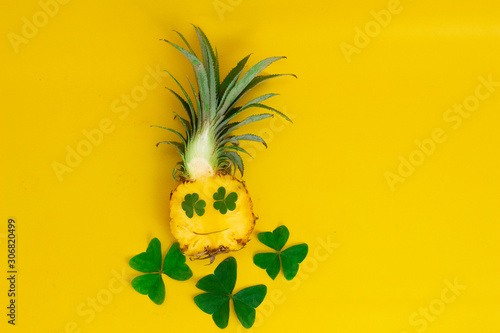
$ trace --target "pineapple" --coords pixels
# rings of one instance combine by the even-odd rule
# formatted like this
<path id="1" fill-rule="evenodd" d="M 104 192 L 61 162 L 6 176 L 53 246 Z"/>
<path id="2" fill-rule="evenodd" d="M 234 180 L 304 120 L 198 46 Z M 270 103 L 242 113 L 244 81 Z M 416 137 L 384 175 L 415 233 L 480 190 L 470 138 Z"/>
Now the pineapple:
<path id="1" fill-rule="evenodd" d="M 157 144 L 168 144 L 176 147 L 182 159 L 176 166 L 173 172 L 174 179 L 180 182 L 170 196 L 170 228 L 183 253 L 193 259 L 203 259 L 210 258 L 211 263 L 217 254 L 239 250 L 245 246 L 254 228 L 256 218 L 253 212 L 252 202 L 244 182 L 236 178 L 236 168 L 243 177 L 244 167 L 240 153 L 247 153 L 239 144 L 241 140 L 255 141 L 267 147 L 266 142 L 259 136 L 252 134 L 234 134 L 234 131 L 248 124 L 278 115 L 290 121 L 286 115 L 275 109 L 261 103 L 277 94 L 264 94 L 240 106 L 236 106 L 243 96 L 257 85 L 269 79 L 290 74 L 259 75 L 267 66 L 285 57 L 270 57 L 259 62 L 244 73 L 244 68 L 250 56 L 243 58 L 228 74 L 221 82 L 219 75 L 219 64 L 217 51 L 212 47 L 203 31 L 195 26 L 202 57 L 198 57 L 182 34 L 177 33 L 185 44 L 185 48 L 163 39 L 179 51 L 190 61 L 195 73 L 197 89 L 189 80 L 192 98 L 178 81 L 169 73 L 181 90 L 182 96 L 174 91 L 170 90 L 182 105 L 187 117 L 186 119 L 173 112 L 184 128 L 184 134 L 170 128 L 155 126 L 170 131 L 179 137 L 180 141 L 164 141 Z M 251 115 L 240 121 L 235 121 L 234 118 L 250 108 L 260 108 L 272 112 Z"/>

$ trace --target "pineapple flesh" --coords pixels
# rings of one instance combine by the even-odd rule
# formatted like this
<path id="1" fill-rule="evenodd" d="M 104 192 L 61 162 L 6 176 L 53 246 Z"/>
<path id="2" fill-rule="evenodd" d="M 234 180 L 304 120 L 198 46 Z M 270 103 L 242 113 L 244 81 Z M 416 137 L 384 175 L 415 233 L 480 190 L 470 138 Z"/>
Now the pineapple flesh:
<path id="1" fill-rule="evenodd" d="M 238 250 L 245 246 L 253 230 L 255 222 L 255 217 L 253 213 L 251 199 L 244 183 L 229 175 L 216 175 L 199 179 L 193 182 L 187 181 L 180 184 L 172 193 L 170 201 L 170 225 L 173 235 L 180 244 L 181 249 L 186 255 L 198 258 L 213 257 L 217 254 Z M 224 213 L 207 203 L 221 201 L 223 200 L 214 200 L 213 195 L 217 193 L 219 188 L 224 188 L 226 193 L 236 193 L 236 198 L 233 210 L 226 209 Z M 200 201 L 206 202 L 205 210 L 200 217 L 197 212 L 193 212 L 193 217 L 189 218 L 182 206 L 186 195 L 191 195 L 197 193 Z"/>
<path id="2" fill-rule="evenodd" d="M 177 33 L 185 44 L 185 48 L 166 40 L 164 40 L 183 54 L 190 62 L 194 70 L 196 79 L 196 87 L 190 82 L 189 92 L 171 75 L 181 90 L 181 94 L 170 90 L 180 102 L 185 113 L 184 117 L 174 112 L 184 129 L 184 134 L 167 127 L 155 126 L 170 131 L 178 137 L 180 141 L 162 141 L 157 144 L 167 144 L 176 147 L 181 158 L 173 172 L 173 178 L 180 182 L 170 196 L 170 226 L 172 234 L 179 243 L 183 253 L 193 259 L 209 258 L 212 262 L 216 255 L 243 248 L 249 240 L 255 224 L 252 201 L 244 183 L 235 177 L 237 169 L 243 177 L 244 167 L 240 154 L 248 152 L 239 145 L 242 140 L 258 142 L 268 147 L 262 138 L 253 134 L 233 134 L 248 124 L 278 115 L 290 121 L 286 115 L 262 102 L 276 95 L 271 93 L 257 97 L 241 105 L 237 105 L 245 94 L 259 84 L 269 79 L 292 74 L 281 74 L 259 75 L 262 71 L 274 62 L 285 57 L 273 57 L 262 60 L 243 73 L 249 56 L 242 59 L 227 75 L 224 79 L 220 81 L 218 55 L 199 26 L 195 28 L 202 56 L 198 57 L 182 34 Z M 265 112 L 244 117 L 240 120 L 234 120 L 253 108 L 263 109 Z"/>

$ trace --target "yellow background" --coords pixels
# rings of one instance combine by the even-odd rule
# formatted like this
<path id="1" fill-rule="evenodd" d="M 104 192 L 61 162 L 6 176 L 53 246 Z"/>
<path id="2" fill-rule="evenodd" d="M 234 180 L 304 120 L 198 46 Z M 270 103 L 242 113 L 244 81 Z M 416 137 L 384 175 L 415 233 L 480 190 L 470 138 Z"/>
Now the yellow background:
<path id="1" fill-rule="evenodd" d="M 6 272 L 6 230 L 8 217 L 16 218 L 18 237 L 18 325 L 6 325 L 7 282 L 3 274 L 0 284 L 1 332 L 144 332 L 148 331 L 219 332 L 212 319 L 197 308 L 192 299 L 198 292 L 194 282 L 215 269 L 200 262 L 190 262 L 195 277 L 184 283 L 165 277 L 167 299 L 160 307 L 133 290 L 129 282 L 139 274 L 128 267 L 128 259 L 144 250 L 153 237 L 160 238 L 164 253 L 173 241 L 168 226 L 168 197 L 175 185 L 170 172 L 179 158 L 171 147 L 154 148 L 156 142 L 174 137 L 148 125 L 178 126 L 171 113 L 181 107 L 163 86 L 174 87 L 173 80 L 160 76 L 157 82 L 148 77 L 148 69 L 168 69 L 185 84 L 187 75 L 194 77 L 187 61 L 159 37 L 181 42 L 172 29 L 180 30 L 193 45 L 197 43 L 190 22 L 201 26 L 219 50 L 223 74 L 250 52 L 252 64 L 268 56 L 285 55 L 289 58 L 272 65 L 267 73 L 295 72 L 299 79 L 281 78 L 264 84 L 254 93 L 275 92 L 282 94 L 269 103 L 293 117 L 293 126 L 274 119 L 248 129 L 268 140 L 269 150 L 248 143 L 256 160 L 247 159 L 245 179 L 259 218 L 252 241 L 245 250 L 234 254 L 240 267 L 236 290 L 263 282 L 270 290 L 252 332 L 328 331 L 333 332 L 500 332 L 500 291 L 499 198 L 500 90 L 497 85 L 456 130 L 444 117 L 453 105 L 473 101 L 477 90 L 487 92 L 478 77 L 500 82 L 500 9 L 496 1 L 375 1 L 344 2 L 219 0 L 213 1 L 71 1 L 45 10 L 53 14 L 50 18 L 37 0 L 1 3 L 1 162 L 0 267 Z M 271 230 L 283 223 L 292 231 L 288 245 L 307 241 L 311 250 L 295 281 L 286 282 L 281 274 L 273 281 L 251 262 L 254 254 L 267 249 L 256 240 L 256 232 Z M 437 127 L 447 136 L 404 182 L 397 182 L 391 191 L 385 172 L 397 174 L 400 158 L 419 157 L 415 140 L 429 139 Z M 74 149 L 86 139 L 84 132 L 99 128 L 103 120 L 109 131 L 83 160 L 59 181 L 52 163 L 65 163 L 68 146 Z M 123 95 L 139 94 L 145 78 L 150 89 L 136 106 L 116 112 Z M 382 28 L 372 14 L 394 9 Z M 232 311 L 227 332 L 243 331 Z M 347 44 L 358 49 L 347 58 L 341 48 Z M 364 45 L 357 32 L 372 29 Z M 35 22 L 39 25 L 36 32 L 22 26 Z M 12 43 L 14 36 L 25 39 L 21 44 Z M 452 293 L 450 282 L 463 288 Z"/>

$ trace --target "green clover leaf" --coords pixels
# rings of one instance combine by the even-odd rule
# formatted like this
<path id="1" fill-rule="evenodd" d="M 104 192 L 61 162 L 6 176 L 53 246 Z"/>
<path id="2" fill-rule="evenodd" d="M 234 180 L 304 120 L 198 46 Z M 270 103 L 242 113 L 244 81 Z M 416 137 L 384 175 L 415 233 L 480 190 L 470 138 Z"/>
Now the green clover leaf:
<path id="1" fill-rule="evenodd" d="M 134 289 L 141 294 L 150 296 L 149 297 L 155 304 L 160 305 L 164 302 L 165 296 L 165 286 L 161 274 L 154 273 L 152 274 L 147 274 L 139 276 L 133 279 L 131 283 Z"/>
<path id="2" fill-rule="evenodd" d="M 289 230 L 284 225 L 277 228 L 272 232 L 263 232 L 258 234 L 258 238 L 260 242 L 277 251 L 281 250 L 288 240 L 289 236 Z"/>
<path id="3" fill-rule="evenodd" d="M 142 253 L 131 258 L 129 262 L 130 267 L 140 272 L 147 273 L 159 272 L 161 269 L 161 262 L 162 258 L 161 249 L 161 243 L 157 238 L 153 238 L 150 242 L 146 251 Z"/>
<path id="4" fill-rule="evenodd" d="M 213 207 L 217 210 L 219 210 L 221 214 L 226 214 L 228 210 L 232 211 L 235 210 L 236 206 L 236 202 L 238 198 L 238 196 L 236 192 L 231 192 L 226 198 L 226 189 L 223 187 L 219 187 L 219 188 L 216 193 L 213 194 L 213 199 L 216 200 L 213 205 Z"/>
<path id="5" fill-rule="evenodd" d="M 267 287 L 264 285 L 257 285 L 255 286 L 249 287 L 241 290 L 233 296 L 233 300 L 235 312 L 239 320 L 243 326 L 248 329 L 251 328 L 255 321 L 256 312 L 255 308 L 256 308 L 261 304 L 265 297 L 267 292 Z"/>
<path id="6" fill-rule="evenodd" d="M 267 232 L 259 233 L 258 236 L 259 241 L 277 251 L 277 253 L 259 253 L 254 256 L 253 260 L 255 265 L 266 270 L 267 274 L 274 280 L 280 271 L 280 266 L 282 266 L 284 275 L 287 280 L 292 280 L 296 275 L 298 271 L 300 263 L 306 258 L 308 251 L 308 245 L 304 243 L 292 246 L 281 252 L 289 237 L 289 232 L 286 226 L 283 225 L 277 228 L 272 232 Z"/>
<path id="7" fill-rule="evenodd" d="M 183 198 L 186 199 L 182 202 L 181 206 L 186 213 L 186 215 L 190 218 L 194 217 L 194 213 L 195 211 L 198 216 L 200 216 L 204 215 L 205 211 L 206 202 L 203 200 L 199 200 L 199 196 L 196 192 L 192 194 L 188 194 Z"/>
<path id="8" fill-rule="evenodd" d="M 174 243 L 170 248 L 166 255 L 162 265 L 161 243 L 156 237 L 150 242 L 146 251 L 137 255 L 130 259 L 129 263 L 130 267 L 136 270 L 147 274 L 141 275 L 134 278 L 131 283 L 133 288 L 141 294 L 146 295 L 156 304 L 160 305 L 164 302 L 165 296 L 165 286 L 162 277 L 162 272 L 175 280 L 184 281 L 192 277 L 193 273 L 186 263 L 186 259 L 180 250 L 179 243 Z"/>
<path id="9" fill-rule="evenodd" d="M 245 328 L 251 328 L 255 321 L 256 309 L 262 303 L 267 293 L 267 287 L 264 285 L 257 285 L 243 289 L 232 296 L 232 293 L 236 283 L 237 273 L 237 265 L 236 261 L 233 257 L 229 257 L 220 263 L 215 270 L 214 274 L 208 275 L 199 280 L 195 287 L 207 292 L 194 297 L 195 304 L 204 312 L 211 315 L 216 325 L 220 328 L 225 328 L 228 324 L 230 308 L 230 300 L 233 299 L 234 309 L 238 319 Z"/>
<path id="10" fill-rule="evenodd" d="M 302 244 L 294 245 L 285 250 L 281 252 L 280 257 L 281 255 L 281 261 L 284 275 L 287 280 L 291 280 L 295 277 L 297 273 L 299 268 L 299 264 L 306 258 L 308 251 L 308 245 L 304 243 Z"/>
<path id="11" fill-rule="evenodd" d="M 164 259 L 162 272 L 167 275 L 174 280 L 183 281 L 190 279 L 194 274 L 186 263 L 186 259 L 185 255 L 181 252 L 179 243 L 175 242 L 170 248 Z"/>
<path id="12" fill-rule="evenodd" d="M 253 260 L 255 265 L 261 268 L 265 269 L 269 276 L 274 280 L 280 271 L 280 255 L 277 253 L 259 253 L 254 256 Z"/>

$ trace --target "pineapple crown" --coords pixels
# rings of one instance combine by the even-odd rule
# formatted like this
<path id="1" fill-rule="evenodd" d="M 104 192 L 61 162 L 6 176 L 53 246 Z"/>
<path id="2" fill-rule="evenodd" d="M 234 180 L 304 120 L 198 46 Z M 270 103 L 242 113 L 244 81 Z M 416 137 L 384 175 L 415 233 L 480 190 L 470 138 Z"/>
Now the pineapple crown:
<path id="1" fill-rule="evenodd" d="M 272 93 L 262 95 L 241 106 L 235 106 L 244 95 L 260 83 L 273 78 L 290 75 L 296 77 L 292 74 L 280 74 L 258 75 L 272 63 L 286 57 L 271 57 L 260 61 L 243 74 L 249 55 L 242 59 L 227 75 L 221 82 L 219 71 L 219 62 L 217 50 L 213 48 L 203 31 L 194 25 L 203 57 L 198 57 L 182 34 L 176 31 L 187 47 L 186 49 L 167 40 L 161 39 L 174 47 L 184 55 L 192 65 L 196 79 L 197 90 L 189 80 L 190 88 L 195 98 L 191 98 L 179 82 L 172 74 L 168 73 L 179 87 L 184 97 L 173 90 L 169 89 L 182 105 L 187 116 L 187 120 L 174 112 L 175 118 L 180 121 L 185 131 L 184 135 L 173 129 L 160 126 L 155 126 L 172 132 L 180 138 L 180 142 L 172 141 L 163 141 L 156 144 L 167 144 L 175 146 L 182 158 L 173 171 L 173 176 L 175 180 L 195 179 L 205 176 L 210 176 L 219 172 L 234 173 L 238 169 L 243 176 L 244 166 L 240 153 L 245 153 L 249 155 L 247 151 L 239 146 L 239 140 L 245 140 L 259 142 L 267 147 L 266 142 L 259 136 L 252 134 L 232 135 L 234 131 L 248 124 L 278 115 L 291 122 L 285 114 L 261 102 L 277 95 Z M 260 108 L 274 113 L 263 113 L 251 115 L 240 121 L 232 121 L 236 116 L 249 108 Z"/>

